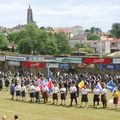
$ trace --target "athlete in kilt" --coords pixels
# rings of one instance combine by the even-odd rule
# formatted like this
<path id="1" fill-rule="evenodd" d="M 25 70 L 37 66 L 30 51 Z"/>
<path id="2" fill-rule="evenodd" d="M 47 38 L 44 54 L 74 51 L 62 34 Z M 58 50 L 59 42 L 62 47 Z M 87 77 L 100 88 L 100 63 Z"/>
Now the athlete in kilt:
<path id="1" fill-rule="evenodd" d="M 36 103 L 40 103 L 40 88 L 38 84 L 36 84 L 35 91 L 35 93 Z"/>
<path id="2" fill-rule="evenodd" d="M 35 92 L 35 86 L 31 83 L 30 87 L 29 88 L 30 98 L 31 98 L 30 102 L 34 102 Z"/>
<path id="3" fill-rule="evenodd" d="M 45 85 L 42 89 L 43 96 L 44 100 L 44 103 L 47 103 L 48 101 L 48 95 L 49 97 L 48 92 L 48 87 L 46 86 Z"/>
<path id="4" fill-rule="evenodd" d="M 69 106 L 72 106 L 73 100 L 74 98 L 76 105 L 77 108 L 77 95 L 76 95 L 77 93 L 77 89 L 75 85 L 75 84 L 72 83 L 70 89 L 70 94 L 71 102 Z"/>
<path id="5" fill-rule="evenodd" d="M 101 92 L 101 101 L 103 105 L 103 108 L 106 108 L 107 106 L 107 105 L 106 92 L 107 92 L 105 88 L 104 89 L 104 85 L 103 88 Z"/>
<path id="6" fill-rule="evenodd" d="M 93 105 L 94 107 L 96 102 L 97 102 L 97 106 L 99 106 L 99 102 L 100 100 L 99 96 L 100 94 L 100 90 L 95 86 L 93 90 L 94 95 L 93 100 Z"/>
<path id="7" fill-rule="evenodd" d="M 82 95 L 81 100 L 81 106 L 79 107 L 82 107 L 82 103 L 85 102 L 85 107 L 87 107 L 88 99 L 88 91 L 89 91 L 86 87 L 85 85 L 81 90 Z"/>
<path id="8" fill-rule="evenodd" d="M 118 106 L 118 100 L 119 96 L 117 91 L 115 90 L 114 89 L 113 98 L 113 105 L 114 103 L 116 110 Z"/>
<path id="9" fill-rule="evenodd" d="M 23 82 L 22 84 L 21 82 L 21 93 L 22 101 L 26 99 L 26 87 Z"/>
<path id="10" fill-rule="evenodd" d="M 13 99 L 14 99 L 15 90 L 15 86 L 14 82 L 12 82 L 10 88 L 10 93 L 12 97 L 10 98 Z"/>
<path id="11" fill-rule="evenodd" d="M 20 99 L 21 91 L 20 93 L 21 89 L 21 85 L 17 83 L 15 87 L 16 95 L 16 100 L 20 100 Z"/>
<path id="12" fill-rule="evenodd" d="M 66 89 L 63 84 L 60 89 L 61 97 L 61 104 L 62 106 L 64 101 L 64 107 L 66 104 Z"/>
<path id="13" fill-rule="evenodd" d="M 57 105 L 58 103 L 58 96 L 59 88 L 58 88 L 56 83 L 55 82 L 53 90 L 53 94 L 52 99 L 53 97 L 53 104 L 55 104 L 55 100 Z"/>

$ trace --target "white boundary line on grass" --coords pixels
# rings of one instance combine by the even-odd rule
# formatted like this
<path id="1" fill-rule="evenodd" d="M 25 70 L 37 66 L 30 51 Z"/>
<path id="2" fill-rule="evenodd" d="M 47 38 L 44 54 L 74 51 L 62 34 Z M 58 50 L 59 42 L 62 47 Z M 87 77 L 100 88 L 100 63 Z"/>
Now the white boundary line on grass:
<path id="1" fill-rule="evenodd" d="M 2 112 L 6 112 L 16 114 L 28 116 L 32 116 L 44 118 L 46 119 L 50 119 L 50 118 L 49 116 L 37 115 L 33 114 L 29 114 L 18 112 L 20 113 L 14 112 L 16 111 L 2 109 L 0 108 L 1 113 Z M 56 120 L 63 120 L 65 119 L 52 118 L 51 119 Z"/>

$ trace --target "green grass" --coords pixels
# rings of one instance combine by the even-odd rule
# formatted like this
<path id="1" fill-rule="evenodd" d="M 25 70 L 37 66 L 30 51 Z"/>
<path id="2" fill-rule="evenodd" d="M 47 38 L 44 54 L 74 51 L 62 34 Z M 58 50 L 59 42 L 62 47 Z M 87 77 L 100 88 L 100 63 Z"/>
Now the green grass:
<path id="1" fill-rule="evenodd" d="M 113 109 L 113 106 L 114 107 L 112 103 L 108 103 L 108 108 L 106 109 L 101 109 L 103 108 L 98 109 L 90 107 L 91 105 L 92 107 L 92 100 L 93 94 L 90 93 L 89 96 L 89 108 L 77 108 L 75 107 L 75 103 L 73 103 L 73 107 L 65 107 L 57 105 L 51 105 L 52 101 L 51 96 L 49 99 L 49 103 L 47 104 L 43 104 L 43 100 L 42 99 L 40 104 L 32 103 L 27 102 L 30 100 L 27 94 L 27 101 L 25 102 L 18 101 L 14 100 L 10 100 L 11 96 L 10 97 L 9 92 L 4 90 L 5 91 L 0 91 L 0 119 L 2 115 L 6 115 L 8 119 L 9 120 L 13 120 L 13 116 L 16 114 L 18 114 L 20 120 L 119 120 L 120 118 L 120 108 L 116 110 Z M 108 100 L 112 99 L 112 94 L 110 93 L 109 92 L 107 96 Z M 68 106 L 70 102 L 69 95 L 67 97 L 67 104 Z M 78 99 L 78 103 L 80 107 L 80 102 L 81 96 Z M 59 105 L 60 103 L 60 98 L 59 100 Z M 100 105 L 102 108 L 101 102 Z"/>

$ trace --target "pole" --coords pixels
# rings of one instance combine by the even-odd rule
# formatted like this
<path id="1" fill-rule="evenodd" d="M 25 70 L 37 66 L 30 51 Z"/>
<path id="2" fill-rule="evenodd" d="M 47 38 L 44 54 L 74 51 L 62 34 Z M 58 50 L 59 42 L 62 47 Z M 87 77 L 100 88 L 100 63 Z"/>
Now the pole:
<path id="1" fill-rule="evenodd" d="M 102 55 L 102 42 L 100 40 L 100 58 L 101 60 L 103 56 Z M 101 71 L 101 67 L 102 63 L 100 61 L 100 69 Z"/>
<path id="2" fill-rule="evenodd" d="M 48 82 L 50 77 L 49 74 L 49 70 L 50 72 L 49 68 L 50 70 L 49 65 L 48 63 Z"/>

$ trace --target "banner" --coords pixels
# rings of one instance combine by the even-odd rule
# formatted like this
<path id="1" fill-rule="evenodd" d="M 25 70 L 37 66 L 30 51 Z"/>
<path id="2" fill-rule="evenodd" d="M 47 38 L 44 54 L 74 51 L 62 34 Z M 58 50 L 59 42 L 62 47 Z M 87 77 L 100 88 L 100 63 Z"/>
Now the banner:
<path id="1" fill-rule="evenodd" d="M 0 61 L 5 61 L 5 56 L 0 56 Z"/>
<path id="2" fill-rule="evenodd" d="M 35 62 L 39 62 L 44 60 L 44 58 L 40 56 L 33 56 L 31 55 L 26 57 L 26 61 Z"/>
<path id="3" fill-rule="evenodd" d="M 112 65 L 107 65 L 107 69 L 110 70 L 115 70 L 116 68 L 116 66 L 111 64 Z"/>
<path id="4" fill-rule="evenodd" d="M 89 64 L 110 64 L 111 62 L 111 58 L 85 58 L 83 61 L 84 63 Z"/>
<path id="5" fill-rule="evenodd" d="M 120 64 L 120 59 L 118 58 L 114 58 L 113 60 L 113 64 Z"/>
<path id="6" fill-rule="evenodd" d="M 8 65 L 11 66 L 20 66 L 20 62 L 12 61 L 8 61 Z"/>
<path id="7" fill-rule="evenodd" d="M 99 65 L 100 70 L 106 70 L 107 68 L 107 66 L 105 65 Z"/>
<path id="8" fill-rule="evenodd" d="M 21 64 L 25 67 L 32 67 L 45 68 L 45 63 L 33 62 L 24 62 Z"/>
<path id="9" fill-rule="evenodd" d="M 59 64 L 57 63 L 47 63 L 46 66 L 48 68 L 59 68 Z"/>
<path id="10" fill-rule="evenodd" d="M 26 57 L 13 56 L 6 56 L 6 60 L 15 61 L 26 61 Z"/>
<path id="11" fill-rule="evenodd" d="M 60 64 L 60 68 L 63 69 L 69 69 L 70 65 L 68 64 Z"/>
<path id="12" fill-rule="evenodd" d="M 56 58 L 56 61 L 62 63 L 82 63 L 82 58 L 73 58 L 67 57 L 65 58 Z"/>

